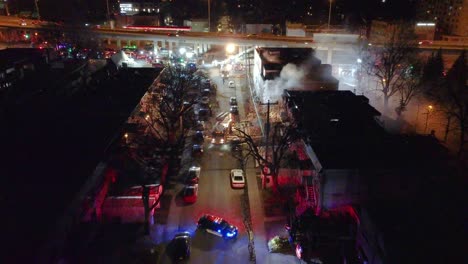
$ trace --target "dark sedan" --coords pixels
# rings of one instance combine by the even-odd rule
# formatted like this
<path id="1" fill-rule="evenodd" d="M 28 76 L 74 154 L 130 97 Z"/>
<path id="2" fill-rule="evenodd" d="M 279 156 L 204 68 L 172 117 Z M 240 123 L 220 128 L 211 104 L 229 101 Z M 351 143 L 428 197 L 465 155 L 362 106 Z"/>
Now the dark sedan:
<path id="1" fill-rule="evenodd" d="M 172 242 L 173 257 L 174 261 L 181 261 L 190 258 L 191 242 L 190 233 L 188 232 L 182 232 L 176 234 L 173 239 Z"/>

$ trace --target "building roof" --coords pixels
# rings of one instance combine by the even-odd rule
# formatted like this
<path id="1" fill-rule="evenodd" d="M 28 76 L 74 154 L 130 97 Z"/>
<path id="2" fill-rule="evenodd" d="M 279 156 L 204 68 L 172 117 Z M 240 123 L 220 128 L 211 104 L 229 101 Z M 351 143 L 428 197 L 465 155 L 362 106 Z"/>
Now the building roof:
<path id="1" fill-rule="evenodd" d="M 57 226 L 57 222 L 102 158 L 106 149 L 123 122 L 132 111 L 155 78 L 158 73 L 155 69 L 128 69 L 117 74 L 114 79 L 104 80 L 99 88 L 89 94 L 82 93 L 79 97 L 45 93 L 32 96 L 26 101 L 12 103 L 7 115 L 0 115 L 0 117 L 5 124 L 4 129 L 0 131 L 4 165 L 0 169 L 0 173 L 9 186 L 3 193 L 4 197 L 15 197 L 3 201 L 5 212 L 3 219 L 10 228 L 4 235 L 9 242 L 6 249 L 9 253 L 7 262 L 30 262 Z M 41 88 L 47 90 L 44 84 L 36 83 Z M 30 224 L 32 215 L 34 224 Z M 138 71 L 138 79 L 134 76 Z"/>
<path id="2" fill-rule="evenodd" d="M 368 104 L 368 99 L 363 96 L 358 96 L 349 91 L 327 91 L 325 90 L 313 92 L 309 91 L 297 91 L 285 90 L 284 96 L 288 107 L 299 127 L 306 135 L 305 142 L 310 144 L 324 168 L 354 168 L 359 167 L 360 163 L 367 162 L 368 151 L 374 148 L 376 139 L 385 134 L 384 130 L 376 119 L 381 115 L 377 110 Z"/>
<path id="3" fill-rule="evenodd" d="M 313 55 L 313 48 L 270 48 L 260 47 L 262 48 L 257 48 L 257 52 L 259 55 L 264 65 L 269 64 L 279 64 L 284 66 L 289 63 L 293 63 L 298 65 L 303 63 L 306 61 L 311 59 L 321 61 L 311 55 Z"/>
<path id="4" fill-rule="evenodd" d="M 262 68 L 261 75 L 264 80 L 273 80 L 279 77 L 286 79 L 284 80 L 291 78 L 290 73 L 294 73 L 294 78 L 298 78 L 296 81 L 297 85 L 294 89 L 316 90 L 325 89 L 337 90 L 339 81 L 331 75 L 332 70 L 331 65 L 325 64 L 321 64 L 321 60 L 314 56 L 314 50 L 311 48 L 263 48 L 257 48 L 256 50 L 261 60 L 261 66 Z M 289 69 L 287 65 L 292 64 Z M 297 66 L 295 69 L 293 65 Z M 285 76 L 282 76 L 284 72 Z"/>

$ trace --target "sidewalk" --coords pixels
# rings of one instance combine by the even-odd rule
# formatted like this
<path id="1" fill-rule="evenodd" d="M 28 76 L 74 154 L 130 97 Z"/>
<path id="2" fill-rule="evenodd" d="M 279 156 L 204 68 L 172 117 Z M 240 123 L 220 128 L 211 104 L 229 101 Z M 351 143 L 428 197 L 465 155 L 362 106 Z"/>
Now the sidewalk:
<path id="1" fill-rule="evenodd" d="M 267 246 L 268 240 L 277 235 L 286 236 L 288 232 L 283 228 L 286 223 L 286 215 L 278 215 L 278 214 L 267 216 L 265 210 L 264 203 L 260 187 L 259 188 L 257 173 L 259 169 L 254 167 L 254 163 L 250 158 L 246 169 L 246 173 L 248 184 L 248 189 L 252 227 L 254 235 L 254 248 L 256 256 L 256 263 L 260 264 L 273 263 L 280 263 L 284 264 L 293 263 L 302 263 L 295 255 L 290 255 L 278 253 L 270 253 Z"/>

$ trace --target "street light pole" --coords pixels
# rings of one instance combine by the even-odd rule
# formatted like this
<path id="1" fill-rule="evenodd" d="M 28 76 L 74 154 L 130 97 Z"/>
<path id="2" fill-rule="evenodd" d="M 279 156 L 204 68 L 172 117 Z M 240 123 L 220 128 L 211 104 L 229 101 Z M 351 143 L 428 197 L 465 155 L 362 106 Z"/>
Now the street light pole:
<path id="1" fill-rule="evenodd" d="M 106 0 L 107 13 L 107 17 L 106 15 L 108 23 L 110 24 L 110 19 L 109 4 L 109 0 Z"/>
<path id="2" fill-rule="evenodd" d="M 7 0 L 4 0 L 5 10 L 7 16 L 10 16 L 8 2 Z"/>
<path id="3" fill-rule="evenodd" d="M 330 30 L 331 12 L 332 4 L 332 0 L 329 0 L 329 10 L 328 25 L 328 34 Z"/>
<path id="4" fill-rule="evenodd" d="M 433 109 L 433 106 L 431 105 L 430 104 L 427 108 L 427 112 L 425 113 L 426 115 L 425 126 L 424 133 L 428 132 L 427 131 L 428 123 L 429 116 Z"/>
<path id="5" fill-rule="evenodd" d="M 210 15 L 210 0 L 208 0 L 208 32 L 212 31 L 211 30 L 211 27 L 210 18 L 211 20 Z"/>
<path id="6" fill-rule="evenodd" d="M 39 0 L 35 0 L 35 5 L 38 17 L 38 20 L 40 20 L 40 13 L 38 4 Z"/>

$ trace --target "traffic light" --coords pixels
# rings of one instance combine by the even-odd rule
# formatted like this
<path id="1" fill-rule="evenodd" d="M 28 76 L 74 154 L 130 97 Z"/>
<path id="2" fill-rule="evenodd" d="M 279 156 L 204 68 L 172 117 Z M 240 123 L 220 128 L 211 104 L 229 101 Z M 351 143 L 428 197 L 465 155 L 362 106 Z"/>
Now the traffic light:
<path id="1" fill-rule="evenodd" d="M 27 39 L 29 39 L 30 35 L 29 37 L 29 34 L 24 34 L 24 38 Z"/>

